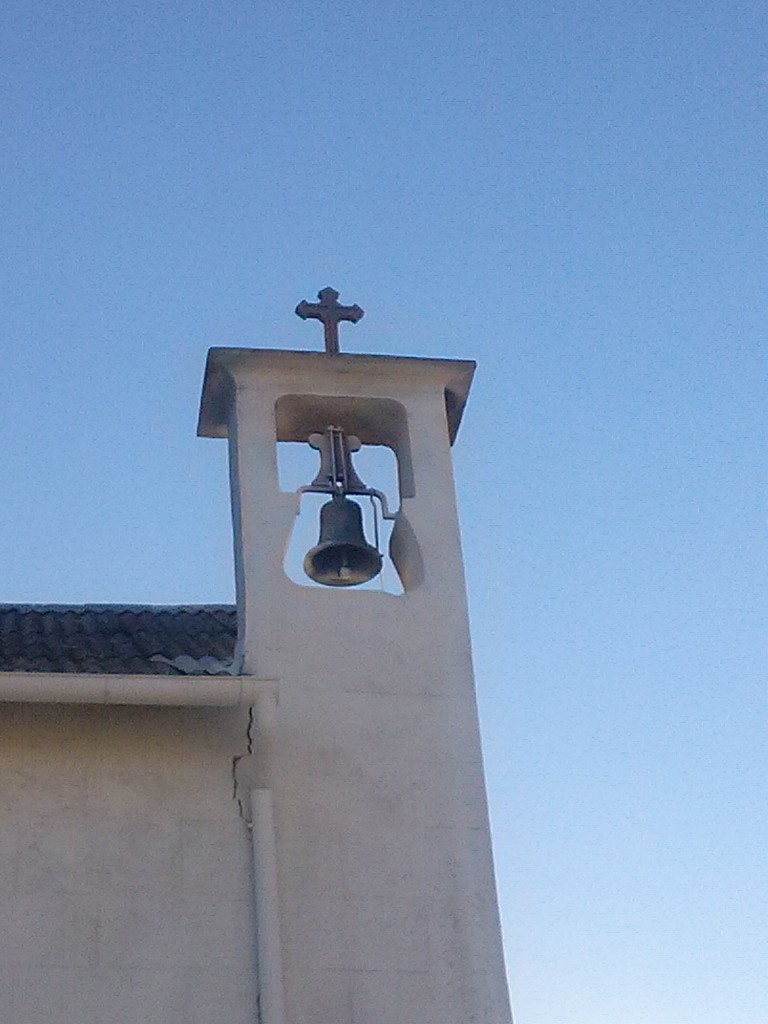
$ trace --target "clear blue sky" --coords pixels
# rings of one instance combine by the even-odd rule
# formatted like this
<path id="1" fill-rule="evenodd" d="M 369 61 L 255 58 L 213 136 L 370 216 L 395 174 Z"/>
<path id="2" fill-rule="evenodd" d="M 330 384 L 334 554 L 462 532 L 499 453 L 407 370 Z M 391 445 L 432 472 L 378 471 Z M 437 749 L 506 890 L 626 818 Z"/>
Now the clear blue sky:
<path id="1" fill-rule="evenodd" d="M 479 372 L 455 453 L 511 991 L 518 1024 L 766 1024 L 768 1009 L 766 434 L 768 11 L 758 2 L 392 2 L 73 3 L 6 0 L 0 20 L 3 183 L 0 570 L 0 601 L 206 602 L 232 599 L 232 578 L 225 446 L 194 438 L 199 389 L 208 345 L 318 347 L 320 330 L 292 315 L 296 302 L 330 283 L 368 313 L 342 340 L 357 351 L 478 358 Z"/>

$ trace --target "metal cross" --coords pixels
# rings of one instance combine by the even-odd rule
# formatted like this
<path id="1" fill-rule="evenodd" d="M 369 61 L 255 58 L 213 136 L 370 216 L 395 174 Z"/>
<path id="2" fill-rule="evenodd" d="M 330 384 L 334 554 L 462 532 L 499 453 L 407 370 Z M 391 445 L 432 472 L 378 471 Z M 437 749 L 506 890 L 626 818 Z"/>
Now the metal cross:
<path id="1" fill-rule="evenodd" d="M 338 324 L 342 321 L 358 322 L 364 316 L 364 310 L 357 305 L 347 306 L 338 304 L 339 293 L 332 288 L 326 287 L 318 293 L 319 303 L 312 303 L 302 300 L 297 306 L 295 311 L 298 316 L 305 320 L 309 318 L 320 320 L 324 326 L 325 351 L 329 354 L 339 354 Z"/>

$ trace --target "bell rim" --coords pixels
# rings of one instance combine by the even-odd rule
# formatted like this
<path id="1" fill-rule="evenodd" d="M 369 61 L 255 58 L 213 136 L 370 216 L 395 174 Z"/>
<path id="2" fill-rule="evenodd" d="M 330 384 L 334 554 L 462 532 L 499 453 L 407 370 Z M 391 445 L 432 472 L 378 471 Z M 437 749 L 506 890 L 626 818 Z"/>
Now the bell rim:
<path id="1" fill-rule="evenodd" d="M 339 579 L 331 581 L 321 581 L 310 573 L 308 567 L 311 563 L 312 559 L 325 550 L 341 546 L 335 541 L 326 541 L 321 544 L 316 545 L 307 552 L 303 561 L 303 569 L 308 578 L 322 586 L 341 587 L 359 586 L 370 581 L 380 574 L 383 568 L 383 554 L 374 546 L 369 544 L 361 545 L 347 545 L 355 550 L 371 556 L 376 567 L 375 571 L 363 579 L 351 582 Z"/>

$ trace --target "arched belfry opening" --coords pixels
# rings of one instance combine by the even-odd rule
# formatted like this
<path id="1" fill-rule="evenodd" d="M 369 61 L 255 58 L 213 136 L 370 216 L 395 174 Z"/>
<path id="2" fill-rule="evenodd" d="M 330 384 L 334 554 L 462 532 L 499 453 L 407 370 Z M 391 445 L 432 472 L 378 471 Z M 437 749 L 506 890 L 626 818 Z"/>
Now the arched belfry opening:
<path id="1" fill-rule="evenodd" d="M 401 403 L 389 399 L 290 394 L 279 397 L 275 406 L 276 437 L 278 442 L 278 465 L 282 488 L 300 495 L 296 520 L 286 547 L 285 569 L 290 579 L 299 584 L 343 588 L 360 586 L 390 594 L 399 594 L 420 580 L 418 546 L 401 542 L 403 536 L 412 534 L 402 500 L 414 497 L 415 490 L 406 412 Z M 307 543 L 314 528 L 315 538 L 298 560 L 301 546 Z"/>

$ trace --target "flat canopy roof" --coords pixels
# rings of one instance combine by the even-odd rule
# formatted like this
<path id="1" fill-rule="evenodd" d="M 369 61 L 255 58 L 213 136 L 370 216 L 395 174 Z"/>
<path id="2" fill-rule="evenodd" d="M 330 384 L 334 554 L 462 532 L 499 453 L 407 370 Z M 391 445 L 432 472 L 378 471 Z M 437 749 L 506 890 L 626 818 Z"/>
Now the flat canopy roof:
<path id="1" fill-rule="evenodd" d="M 198 436 L 226 437 L 228 433 L 228 420 L 233 374 L 237 371 L 272 373 L 276 371 L 316 379 L 318 388 L 322 388 L 324 379 L 346 376 L 359 379 L 364 377 L 381 384 L 389 382 L 412 386 L 418 383 L 443 389 L 451 444 L 456 438 L 476 366 L 475 361 L 348 353 L 330 355 L 320 352 L 214 347 L 208 353 L 198 425 Z"/>

